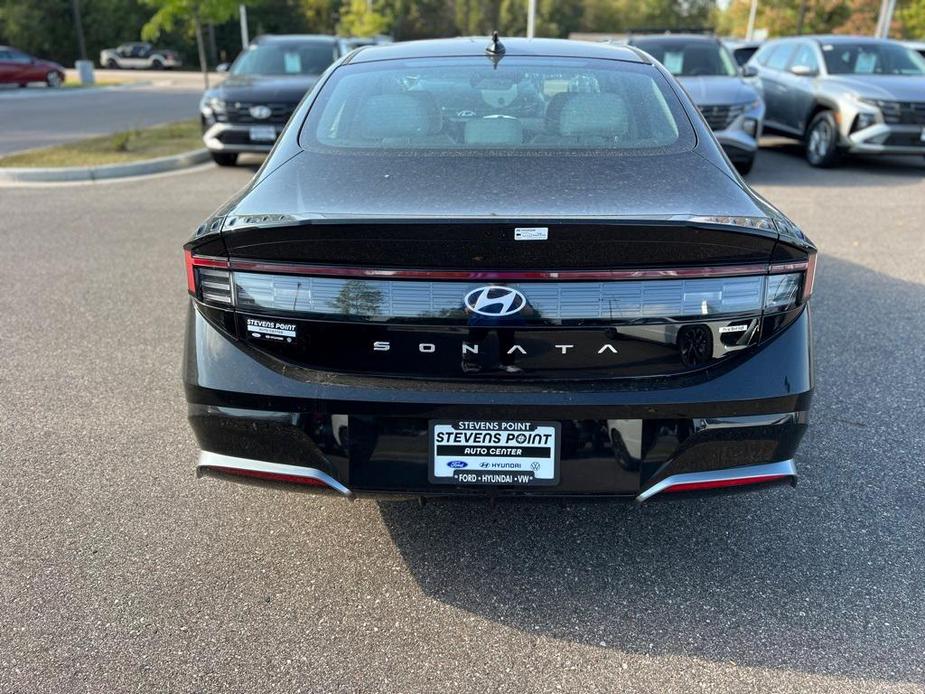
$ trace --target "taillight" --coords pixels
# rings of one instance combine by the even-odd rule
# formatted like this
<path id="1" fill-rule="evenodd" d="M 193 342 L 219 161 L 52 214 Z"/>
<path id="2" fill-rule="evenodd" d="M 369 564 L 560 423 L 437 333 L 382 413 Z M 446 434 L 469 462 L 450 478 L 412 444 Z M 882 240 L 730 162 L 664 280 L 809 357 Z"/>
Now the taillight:
<path id="1" fill-rule="evenodd" d="M 228 306 L 233 306 L 234 298 L 231 272 L 227 269 L 229 264 L 227 259 L 192 255 L 192 251 L 184 249 L 188 290 L 191 295 L 205 302 Z"/>
<path id="2" fill-rule="evenodd" d="M 611 281 L 528 282 L 512 284 L 543 306 L 544 317 L 565 319 L 636 318 L 681 318 L 753 312 L 772 314 L 787 312 L 806 302 L 812 293 L 816 263 L 815 252 L 803 260 L 754 267 L 755 274 L 739 274 L 745 267 L 737 268 L 734 276 L 677 278 L 683 270 L 658 271 L 667 275 L 648 277 L 647 271 L 627 271 L 647 279 L 622 278 Z M 368 276 L 349 280 L 342 268 L 308 267 L 285 265 L 278 274 L 268 271 L 278 265 L 261 264 L 258 272 L 247 272 L 255 265 L 253 261 L 196 255 L 185 249 L 188 292 L 198 300 L 221 307 L 237 307 L 250 312 L 332 314 L 345 312 L 342 303 L 335 299 L 351 284 L 356 292 L 369 294 L 367 313 L 395 317 L 418 317 L 422 313 L 461 311 L 461 297 L 477 285 L 475 280 L 422 283 L 403 279 L 402 271 L 364 270 Z M 355 315 L 359 310 L 353 307 L 348 312 Z M 549 289 L 557 292 L 551 300 Z"/>
<path id="3" fill-rule="evenodd" d="M 780 311 L 789 309 L 806 302 L 812 295 L 816 264 L 816 253 L 811 253 L 806 260 L 801 261 L 771 265 L 766 290 L 764 307 L 766 311 Z"/>
<path id="4" fill-rule="evenodd" d="M 803 302 L 807 301 L 812 296 L 816 268 L 817 254 L 812 252 L 808 257 L 804 280 L 802 298 Z"/>

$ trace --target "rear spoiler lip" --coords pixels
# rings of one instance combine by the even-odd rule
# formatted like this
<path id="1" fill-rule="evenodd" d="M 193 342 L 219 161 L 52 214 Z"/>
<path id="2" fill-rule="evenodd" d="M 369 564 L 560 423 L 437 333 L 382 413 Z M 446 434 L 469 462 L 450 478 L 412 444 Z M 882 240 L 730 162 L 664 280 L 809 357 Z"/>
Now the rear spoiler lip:
<path id="1" fill-rule="evenodd" d="M 575 224 L 611 224 L 615 226 L 657 224 L 682 227 L 709 228 L 764 235 L 776 238 L 780 235 L 773 216 L 757 215 L 697 214 L 574 215 L 506 217 L 485 215 L 417 216 L 412 214 L 380 216 L 363 214 L 329 216 L 318 213 L 299 213 L 291 214 L 269 213 L 229 213 L 220 222 L 221 231 L 226 232 L 250 229 L 308 226 L 315 224 L 335 225 L 382 224 L 416 224 L 457 222 L 471 224 L 483 223 L 540 226 L 566 223 Z"/>

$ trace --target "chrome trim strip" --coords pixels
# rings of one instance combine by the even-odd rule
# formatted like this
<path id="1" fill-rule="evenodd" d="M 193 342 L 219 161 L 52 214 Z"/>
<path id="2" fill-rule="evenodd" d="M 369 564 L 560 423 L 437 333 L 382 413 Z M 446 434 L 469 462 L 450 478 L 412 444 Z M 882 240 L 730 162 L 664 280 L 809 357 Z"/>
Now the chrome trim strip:
<path id="1" fill-rule="evenodd" d="M 802 412 L 788 412 L 786 413 L 752 415 L 728 417 L 694 418 L 693 422 L 694 430 L 698 432 L 706 430 L 731 429 L 736 428 L 766 426 L 780 426 L 788 424 L 797 423 Z"/>
<path id="2" fill-rule="evenodd" d="M 796 272 L 801 272 L 806 270 L 808 266 L 808 260 L 804 260 L 802 261 L 798 261 L 786 263 L 779 263 L 770 265 L 768 270 L 769 274 L 782 274 Z"/>
<path id="3" fill-rule="evenodd" d="M 752 478 L 786 476 L 797 478 L 795 462 L 791 459 L 783 461 L 772 463 L 709 471 L 679 474 L 668 477 L 645 490 L 636 497 L 637 502 L 642 502 L 674 485 L 733 480 L 745 478 Z"/>
<path id="4" fill-rule="evenodd" d="M 202 476 L 207 469 L 217 469 L 240 470 L 278 474 L 282 474 L 320 481 L 341 494 L 348 497 L 352 496 L 352 491 L 323 471 L 314 468 L 260 461 L 225 455 L 207 451 L 202 451 L 197 464 L 197 476 Z"/>
<path id="5" fill-rule="evenodd" d="M 204 267 L 222 269 L 229 269 L 229 262 L 227 258 L 216 257 L 214 256 L 192 255 L 190 251 L 190 261 L 193 267 Z"/>

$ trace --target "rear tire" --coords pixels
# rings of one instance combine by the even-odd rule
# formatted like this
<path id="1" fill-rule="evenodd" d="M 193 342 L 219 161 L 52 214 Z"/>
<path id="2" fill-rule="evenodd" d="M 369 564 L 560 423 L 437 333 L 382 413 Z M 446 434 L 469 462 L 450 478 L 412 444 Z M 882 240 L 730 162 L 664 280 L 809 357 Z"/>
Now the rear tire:
<path id="1" fill-rule="evenodd" d="M 63 77 L 59 72 L 55 71 L 50 71 L 46 76 L 45 82 L 49 88 L 55 88 L 60 87 L 63 82 Z"/>
<path id="2" fill-rule="evenodd" d="M 111 58 L 106 61 L 105 66 L 108 69 L 118 69 L 119 65 L 116 60 L 115 60 Z"/>
<path id="3" fill-rule="evenodd" d="M 223 167 L 232 167 L 236 165 L 238 156 L 238 153 L 218 152 L 211 152 L 211 157 L 216 164 Z"/>
<path id="4" fill-rule="evenodd" d="M 753 157 L 745 161 L 739 162 L 735 162 L 734 165 L 736 169 L 740 174 L 744 176 L 750 173 L 754 165 L 755 157 Z"/>
<path id="5" fill-rule="evenodd" d="M 836 165 L 841 157 L 841 153 L 838 148 L 838 129 L 833 113 L 829 111 L 823 111 L 815 116 L 806 131 L 806 157 L 811 166 L 822 168 L 828 168 Z"/>
<path id="6" fill-rule="evenodd" d="M 158 70 L 164 70 L 164 62 L 159 59 L 153 59 L 151 65 L 151 69 Z"/>

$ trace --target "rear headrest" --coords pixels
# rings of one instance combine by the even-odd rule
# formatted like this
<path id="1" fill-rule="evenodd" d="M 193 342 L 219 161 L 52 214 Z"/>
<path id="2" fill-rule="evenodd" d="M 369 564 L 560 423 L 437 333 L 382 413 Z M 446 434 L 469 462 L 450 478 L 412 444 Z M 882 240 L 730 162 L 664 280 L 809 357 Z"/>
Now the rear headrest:
<path id="1" fill-rule="evenodd" d="M 559 118 L 559 134 L 565 136 L 586 136 L 619 137 L 626 135 L 628 128 L 628 111 L 624 101 L 620 96 L 610 93 L 572 93 L 563 105 Z"/>
<path id="2" fill-rule="evenodd" d="M 432 94 L 428 92 L 408 92 L 397 94 L 384 94 L 372 96 L 364 102 L 360 110 L 359 121 L 360 136 L 365 139 L 380 139 L 432 135 L 440 132 L 442 125 L 442 116 Z"/>
<path id="3" fill-rule="evenodd" d="M 545 115 L 545 128 L 547 133 L 554 134 L 558 134 L 561 114 L 562 110 L 567 102 L 575 94 L 566 92 L 561 92 L 554 95 L 548 103 Z"/>
<path id="4" fill-rule="evenodd" d="M 504 117 L 488 117 L 466 121 L 464 135 L 466 144 L 483 145 L 519 145 L 523 143 L 523 127 L 519 119 Z"/>

